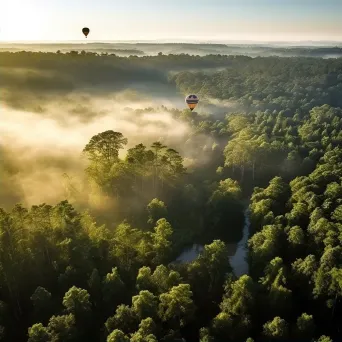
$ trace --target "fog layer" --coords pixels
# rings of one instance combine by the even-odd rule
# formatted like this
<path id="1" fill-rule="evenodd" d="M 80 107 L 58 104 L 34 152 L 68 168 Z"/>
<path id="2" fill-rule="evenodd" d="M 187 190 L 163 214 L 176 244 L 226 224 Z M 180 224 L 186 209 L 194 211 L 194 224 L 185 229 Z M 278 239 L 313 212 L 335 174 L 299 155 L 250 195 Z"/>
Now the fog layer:
<path id="1" fill-rule="evenodd" d="M 56 202 L 62 200 L 65 196 L 65 189 L 62 177 L 63 173 L 82 179 L 86 161 L 80 157 L 84 147 L 94 135 L 107 130 L 113 130 L 121 133 L 128 138 L 127 149 L 141 143 L 148 145 L 155 141 L 160 141 L 167 145 L 180 147 L 183 140 L 188 136 L 190 129 L 187 124 L 176 119 L 168 112 L 162 109 L 153 110 L 159 108 L 162 102 L 166 105 L 172 105 L 171 99 L 158 97 L 155 100 L 150 96 L 127 90 L 122 92 L 113 93 L 106 97 L 96 96 L 84 93 L 72 94 L 65 97 L 44 98 L 43 105 L 32 103 L 39 106 L 40 110 L 16 110 L 1 102 L 0 143 L 3 160 L 0 197 L 0 206 L 11 206 L 20 200 L 26 205 L 44 202 Z M 146 108 L 147 110 L 137 111 Z M 125 153 L 124 149 L 121 154 Z"/>

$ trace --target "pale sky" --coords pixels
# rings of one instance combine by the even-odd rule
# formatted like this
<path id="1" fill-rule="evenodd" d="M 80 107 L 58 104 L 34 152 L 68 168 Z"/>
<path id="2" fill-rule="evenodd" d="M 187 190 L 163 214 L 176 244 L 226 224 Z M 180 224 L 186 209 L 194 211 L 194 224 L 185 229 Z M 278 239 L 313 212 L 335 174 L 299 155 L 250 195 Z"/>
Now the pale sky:
<path id="1" fill-rule="evenodd" d="M 44 40 L 54 41 L 85 40 L 81 30 L 85 26 L 91 28 L 87 41 L 110 40 L 151 40 L 166 39 L 176 41 L 193 39 L 197 41 L 204 40 L 244 40 L 267 41 L 330 40 L 342 41 L 342 0 L 158 0 L 22 0 L 0 0 L 0 41 L 21 41 Z"/>

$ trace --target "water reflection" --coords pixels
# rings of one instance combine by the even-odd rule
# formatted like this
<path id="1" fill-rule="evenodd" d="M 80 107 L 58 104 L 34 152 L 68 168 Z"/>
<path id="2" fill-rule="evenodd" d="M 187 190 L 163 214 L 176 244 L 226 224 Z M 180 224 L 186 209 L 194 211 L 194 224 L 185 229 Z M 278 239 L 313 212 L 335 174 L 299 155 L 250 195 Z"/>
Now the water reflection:
<path id="1" fill-rule="evenodd" d="M 245 274 L 248 274 L 249 270 L 247 259 L 247 242 L 248 240 L 250 223 L 248 209 L 245 212 L 245 221 L 243 231 L 243 237 L 238 243 L 234 244 L 229 244 L 228 246 L 229 252 L 230 250 L 229 257 L 230 263 L 235 273 L 238 277 Z"/>
<path id="2" fill-rule="evenodd" d="M 247 244 L 249 233 L 249 229 L 250 223 L 249 219 L 248 210 L 246 210 L 244 214 L 245 220 L 242 239 L 239 242 L 227 244 L 229 255 L 229 260 L 234 272 L 238 277 L 244 274 L 248 274 L 248 264 L 246 259 L 247 255 Z M 203 251 L 203 245 L 195 244 L 192 247 L 185 249 L 175 261 L 175 262 L 180 263 L 187 263 L 191 262 L 196 259 L 199 254 Z"/>
<path id="3" fill-rule="evenodd" d="M 187 263 L 191 262 L 196 259 L 198 255 L 202 252 L 204 248 L 203 245 L 195 244 L 192 247 L 185 249 L 175 261 L 177 263 Z"/>

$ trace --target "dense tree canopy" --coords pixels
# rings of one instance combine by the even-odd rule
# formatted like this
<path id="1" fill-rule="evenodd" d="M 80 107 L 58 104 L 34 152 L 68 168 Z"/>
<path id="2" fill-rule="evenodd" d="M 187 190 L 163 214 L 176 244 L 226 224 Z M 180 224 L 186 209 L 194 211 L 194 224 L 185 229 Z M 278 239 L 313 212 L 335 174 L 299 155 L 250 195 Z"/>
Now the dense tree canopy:
<path id="1" fill-rule="evenodd" d="M 259 57 L 210 55 L 205 57 L 185 55 L 132 56 L 127 58 L 89 53 L 18 53 L 0 52 L 0 66 L 5 76 L 0 82 L 1 87 L 8 81 L 8 91 L 32 85 L 32 92 L 71 91 L 76 84 L 107 83 L 114 87 L 125 87 L 127 83 L 149 81 L 170 86 L 184 94 L 194 91 L 208 107 L 214 98 L 235 108 L 217 113 L 192 112 L 163 107 L 163 111 L 180 123 L 186 123 L 189 129 L 179 142 L 151 141 L 147 143 L 131 143 L 131 138 L 110 128 L 93 135 L 80 153 L 79 163 L 85 163 L 83 175 L 78 175 L 78 186 L 66 175 L 66 198 L 56 204 L 38 203 L 30 207 L 18 204 L 11 209 L 0 209 L 0 341 L 54 342 L 103 341 L 241 341 L 288 340 L 328 342 L 341 337 L 342 295 L 342 59 Z M 250 222 L 247 248 L 248 274 L 240 275 L 230 262 L 231 245 L 241 240 L 246 217 Z M 30 69 L 40 68 L 58 76 L 53 83 L 47 74 L 31 74 L 26 86 L 19 75 L 5 71 L 20 67 Z M 204 248 L 194 260 L 179 263 L 175 261 L 185 247 L 202 244 Z M 145 113 L 156 113 L 160 108 L 142 108 L 134 111 L 137 120 Z M 0 171 L 7 174 L 16 171 L 3 161 Z M 10 100 L 6 92 L 5 101 Z"/>

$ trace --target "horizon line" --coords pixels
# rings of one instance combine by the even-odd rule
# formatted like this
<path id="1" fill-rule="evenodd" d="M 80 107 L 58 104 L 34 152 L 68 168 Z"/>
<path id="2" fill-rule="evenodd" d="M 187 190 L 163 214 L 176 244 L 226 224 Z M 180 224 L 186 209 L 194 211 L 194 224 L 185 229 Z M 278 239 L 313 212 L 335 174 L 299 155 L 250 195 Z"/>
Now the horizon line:
<path id="1" fill-rule="evenodd" d="M 182 44 L 186 43 L 191 44 L 224 44 L 235 43 L 240 44 L 244 43 L 253 44 L 269 44 L 304 43 L 342 43 L 342 40 L 314 40 L 310 39 L 304 40 L 240 40 L 236 39 L 218 40 L 203 40 L 185 39 L 181 40 L 165 39 L 151 39 L 135 40 L 131 39 L 113 40 L 91 40 L 87 39 L 67 40 L 0 40 L 0 44 L 33 44 L 37 43 L 50 44 L 60 44 L 81 43 L 85 44 L 94 43 L 128 43 L 132 44 L 143 43 L 157 43 L 161 44 L 165 43 L 178 44 Z"/>

